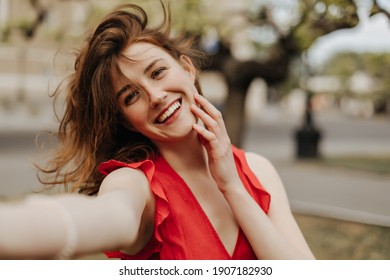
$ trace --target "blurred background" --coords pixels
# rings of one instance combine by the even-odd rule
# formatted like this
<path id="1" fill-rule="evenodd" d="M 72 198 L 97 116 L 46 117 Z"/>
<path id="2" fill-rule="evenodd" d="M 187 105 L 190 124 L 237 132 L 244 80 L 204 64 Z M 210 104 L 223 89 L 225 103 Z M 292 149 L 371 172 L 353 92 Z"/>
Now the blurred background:
<path id="1" fill-rule="evenodd" d="M 239 147 L 264 155 L 275 165 L 285 185 L 294 214 L 317 259 L 390 259 L 390 78 L 390 1 L 382 0 L 271 0 L 182 0 L 170 2 L 174 31 L 196 37 L 197 46 L 210 56 L 201 75 L 201 83 L 204 93 L 223 113 L 232 142 Z M 20 198 L 41 189 L 33 163 L 43 163 L 48 151 L 55 146 L 55 140 L 47 135 L 44 131 L 55 131 L 58 125 L 53 110 L 53 101 L 50 95 L 73 68 L 74 51 L 80 47 L 87 32 L 107 11 L 121 3 L 138 3 L 148 11 L 152 25 L 161 22 L 162 10 L 158 0 L 127 1 L 75 0 L 0 0 L 0 200 L 6 201 Z M 57 111 L 61 113 L 62 105 L 59 101 Z M 98 255 L 85 258 L 102 258 Z"/>

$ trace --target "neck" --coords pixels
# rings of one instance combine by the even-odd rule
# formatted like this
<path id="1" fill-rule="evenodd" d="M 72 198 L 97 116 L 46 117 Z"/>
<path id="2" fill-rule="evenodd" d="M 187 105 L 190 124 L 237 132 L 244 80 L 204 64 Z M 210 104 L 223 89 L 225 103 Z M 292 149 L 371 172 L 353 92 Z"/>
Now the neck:
<path id="1" fill-rule="evenodd" d="M 159 144 L 158 147 L 161 154 L 164 158 L 176 172 L 179 172 L 187 170 L 208 170 L 208 158 L 207 153 L 204 147 L 200 142 L 196 133 L 193 132 L 184 140 L 173 143 L 167 143 Z"/>

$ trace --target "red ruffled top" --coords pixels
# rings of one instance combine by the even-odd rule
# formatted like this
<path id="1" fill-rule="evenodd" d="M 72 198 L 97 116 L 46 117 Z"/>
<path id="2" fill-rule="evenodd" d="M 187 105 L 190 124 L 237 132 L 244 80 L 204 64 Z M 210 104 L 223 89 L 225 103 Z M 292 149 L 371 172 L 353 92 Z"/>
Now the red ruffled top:
<path id="1" fill-rule="evenodd" d="M 241 229 L 239 231 L 234 251 L 230 256 L 213 226 L 188 186 L 184 181 L 162 157 L 158 155 L 155 159 L 129 164 L 114 160 L 102 163 L 98 169 L 104 176 L 119 168 L 126 167 L 142 170 L 150 183 L 151 189 L 156 198 L 155 228 L 152 238 L 140 252 L 133 256 L 118 251 L 105 253 L 109 258 L 132 259 L 152 259 L 203 260 L 244 259 L 242 260 L 257 259 L 249 243 Z M 246 189 L 264 211 L 268 212 L 270 201 L 270 195 L 264 189 L 248 165 L 243 151 L 233 146 L 233 152 L 236 165 L 239 175 Z"/>

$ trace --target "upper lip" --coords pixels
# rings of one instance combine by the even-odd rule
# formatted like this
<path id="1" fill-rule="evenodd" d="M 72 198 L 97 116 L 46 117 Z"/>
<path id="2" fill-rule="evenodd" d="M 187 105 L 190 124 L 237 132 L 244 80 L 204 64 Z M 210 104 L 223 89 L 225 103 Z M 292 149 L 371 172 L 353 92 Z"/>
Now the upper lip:
<path id="1" fill-rule="evenodd" d="M 181 100 L 180 99 L 179 97 L 178 99 L 176 99 L 170 103 L 163 109 L 160 112 L 155 119 L 155 122 L 158 123 L 158 120 L 160 117 L 161 116 L 176 102 Z"/>

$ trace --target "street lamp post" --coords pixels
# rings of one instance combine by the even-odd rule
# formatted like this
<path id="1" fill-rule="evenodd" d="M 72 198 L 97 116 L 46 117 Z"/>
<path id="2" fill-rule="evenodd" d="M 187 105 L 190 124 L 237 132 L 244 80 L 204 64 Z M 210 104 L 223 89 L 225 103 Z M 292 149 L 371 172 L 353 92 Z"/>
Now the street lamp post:
<path id="1" fill-rule="evenodd" d="M 305 113 L 303 121 L 302 126 L 295 131 L 296 156 L 298 158 L 317 158 L 320 156 L 319 147 L 320 140 L 322 135 L 320 130 L 315 126 L 313 118 L 312 103 L 313 92 L 308 92 L 306 99 Z"/>

